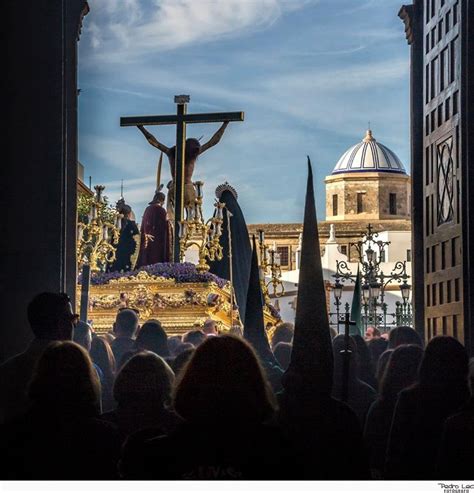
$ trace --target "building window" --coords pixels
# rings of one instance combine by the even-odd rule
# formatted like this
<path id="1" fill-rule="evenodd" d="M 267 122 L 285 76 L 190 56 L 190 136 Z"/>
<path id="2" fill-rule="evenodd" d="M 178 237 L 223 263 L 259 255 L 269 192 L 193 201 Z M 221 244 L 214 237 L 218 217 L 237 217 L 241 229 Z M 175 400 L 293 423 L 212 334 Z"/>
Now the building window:
<path id="1" fill-rule="evenodd" d="M 406 258 L 407 262 L 411 262 L 412 260 L 412 253 L 411 249 L 407 249 L 406 254 Z"/>
<path id="2" fill-rule="evenodd" d="M 453 103 L 452 114 L 454 115 L 458 113 L 458 106 L 459 92 L 457 91 L 453 93 Z"/>
<path id="3" fill-rule="evenodd" d="M 286 268 L 289 264 L 289 248 L 288 246 L 284 246 L 282 247 L 277 247 L 277 254 L 279 255 L 280 261 L 280 265 Z"/>
<path id="4" fill-rule="evenodd" d="M 390 215 L 396 215 L 397 213 L 397 197 L 395 193 L 390 193 L 389 196 L 389 211 Z"/>
<path id="5" fill-rule="evenodd" d="M 449 120 L 450 118 L 450 107 L 451 99 L 452 98 L 448 97 L 445 102 L 445 121 Z"/>
<path id="6" fill-rule="evenodd" d="M 359 214 L 364 212 L 364 193 L 357 193 L 357 213 Z"/>
<path id="7" fill-rule="evenodd" d="M 335 193 L 332 197 L 332 214 L 333 216 L 337 216 L 338 214 L 338 195 L 336 194 Z"/>
<path id="8" fill-rule="evenodd" d="M 345 255 L 347 256 L 347 245 L 344 245 L 340 246 L 340 252 Z"/>

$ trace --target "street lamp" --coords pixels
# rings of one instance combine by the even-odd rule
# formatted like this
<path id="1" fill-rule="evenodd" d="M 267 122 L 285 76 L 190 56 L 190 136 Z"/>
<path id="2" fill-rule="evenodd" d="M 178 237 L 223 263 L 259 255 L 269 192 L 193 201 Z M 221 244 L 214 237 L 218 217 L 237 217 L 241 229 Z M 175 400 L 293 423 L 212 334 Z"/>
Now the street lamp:
<path id="1" fill-rule="evenodd" d="M 339 281 L 340 280 L 336 280 L 336 282 L 333 288 L 334 295 L 336 299 L 336 300 L 340 300 L 342 296 L 343 286 Z"/>
<path id="2" fill-rule="evenodd" d="M 364 300 L 365 303 L 368 303 L 370 299 L 370 286 L 366 283 L 362 286 L 361 291 L 362 289 L 362 296 Z"/>
<path id="3" fill-rule="evenodd" d="M 343 285 L 344 284 L 340 283 L 339 279 L 336 279 L 336 281 L 333 287 L 333 291 L 335 300 L 336 312 L 336 329 L 338 333 L 339 333 L 340 305 L 342 304 L 341 301 L 343 289 Z"/>
<path id="4" fill-rule="evenodd" d="M 366 253 L 367 260 L 370 264 L 371 263 L 374 261 L 374 257 L 375 251 L 371 248 L 370 247 L 366 250 L 365 254 Z"/>
<path id="5" fill-rule="evenodd" d="M 375 300 L 377 300 L 380 295 L 381 290 L 381 286 L 379 283 L 375 282 L 373 282 L 370 286 L 369 290 L 370 294 L 370 297 Z"/>
<path id="6" fill-rule="evenodd" d="M 410 294 L 411 286 L 405 281 L 400 285 L 400 289 L 404 302 L 407 302 L 410 296 Z"/>
<path id="7" fill-rule="evenodd" d="M 382 307 L 383 315 L 383 324 L 386 325 L 386 316 L 387 306 L 385 302 L 385 290 L 388 284 L 395 282 L 399 282 L 404 306 L 406 307 L 407 323 L 411 323 L 411 310 L 409 306 L 410 287 L 407 283 L 408 275 L 406 269 L 406 261 L 396 261 L 393 270 L 387 275 L 381 270 L 381 264 L 385 262 L 385 255 L 386 247 L 392 242 L 378 240 L 378 233 L 373 232 L 372 225 L 368 224 L 366 232 L 359 241 L 350 244 L 350 249 L 354 249 L 358 255 L 359 268 L 363 285 L 361 286 L 366 325 L 371 322 L 376 328 L 379 324 L 377 313 L 377 306 Z M 332 275 L 336 280 L 335 286 L 345 281 L 355 282 L 357 276 L 348 268 L 348 261 L 336 261 L 336 273 Z"/>

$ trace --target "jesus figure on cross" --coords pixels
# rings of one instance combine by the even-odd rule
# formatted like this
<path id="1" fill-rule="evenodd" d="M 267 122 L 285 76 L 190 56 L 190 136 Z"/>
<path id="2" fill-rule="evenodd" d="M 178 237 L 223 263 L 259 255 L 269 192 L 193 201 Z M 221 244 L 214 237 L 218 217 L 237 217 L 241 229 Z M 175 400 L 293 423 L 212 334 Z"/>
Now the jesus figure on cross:
<path id="1" fill-rule="evenodd" d="M 198 139 L 192 138 L 186 139 L 185 147 L 184 184 L 184 206 L 187 210 L 195 205 L 196 193 L 192 180 L 194 170 L 196 161 L 199 155 L 219 143 L 227 127 L 229 122 L 225 121 L 218 130 L 207 143 L 201 145 Z M 169 148 L 157 140 L 155 136 L 145 129 L 143 125 L 137 125 L 137 127 L 143 134 L 150 144 L 167 155 L 170 165 L 171 176 L 175 177 L 175 146 Z M 170 184 L 168 196 L 170 206 L 169 215 L 174 215 L 174 177 Z"/>

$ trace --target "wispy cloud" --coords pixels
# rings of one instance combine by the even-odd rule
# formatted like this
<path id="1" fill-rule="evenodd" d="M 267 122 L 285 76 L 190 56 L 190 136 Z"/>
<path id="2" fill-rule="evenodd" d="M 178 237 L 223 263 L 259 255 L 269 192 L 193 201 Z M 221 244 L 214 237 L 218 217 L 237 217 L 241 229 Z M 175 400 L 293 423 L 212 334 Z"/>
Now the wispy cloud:
<path id="1" fill-rule="evenodd" d="M 316 0 L 254 0 L 250 1 L 234 0 L 219 1 L 215 0 L 156 0 L 149 5 L 137 0 L 128 0 L 121 2 L 114 0 L 90 1 L 95 16 L 84 26 L 91 54 L 96 59 L 101 59 L 108 62 L 135 58 L 145 54 L 176 49 L 190 44 L 203 43 L 218 39 L 234 37 L 243 33 L 266 29 L 279 19 L 283 12 L 298 9 Z"/>

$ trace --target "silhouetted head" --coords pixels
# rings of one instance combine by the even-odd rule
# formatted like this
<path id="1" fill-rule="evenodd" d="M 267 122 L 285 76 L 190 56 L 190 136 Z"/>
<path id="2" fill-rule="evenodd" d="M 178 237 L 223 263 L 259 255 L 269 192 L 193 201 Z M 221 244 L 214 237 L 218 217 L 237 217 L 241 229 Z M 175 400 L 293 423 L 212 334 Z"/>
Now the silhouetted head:
<path id="1" fill-rule="evenodd" d="M 367 342 L 367 345 L 371 354 L 372 361 L 376 369 L 377 367 L 378 361 L 382 353 L 386 350 L 388 345 L 388 341 L 381 337 L 379 338 L 372 339 Z"/>
<path id="2" fill-rule="evenodd" d="M 138 403 L 144 406 L 151 404 L 161 406 L 167 405 L 170 401 L 171 390 L 174 380 L 174 373 L 165 361 L 159 356 L 151 352 L 140 352 L 132 357 L 120 370 L 116 378 L 113 391 L 114 398 L 118 403 L 120 407 L 124 407 Z"/>
<path id="3" fill-rule="evenodd" d="M 121 207 L 121 211 L 120 211 L 123 215 L 125 219 L 128 219 L 130 215 L 132 210 L 130 206 L 126 204 L 125 204 Z"/>
<path id="4" fill-rule="evenodd" d="M 174 407 L 177 413 L 188 422 L 197 423 L 229 423 L 229 427 L 234 423 L 261 423 L 272 417 L 275 409 L 273 394 L 265 378 L 264 373 L 254 350 L 245 340 L 228 335 L 209 338 L 196 349 L 190 360 L 179 376 L 174 397 Z"/>
<path id="5" fill-rule="evenodd" d="M 183 337 L 182 342 L 185 343 L 191 343 L 194 347 L 198 347 L 200 344 L 206 340 L 206 334 L 201 330 L 191 330 L 186 333 Z"/>
<path id="6" fill-rule="evenodd" d="M 164 193 L 160 191 L 156 191 L 153 198 L 151 202 L 149 202 L 149 205 L 154 204 L 156 204 L 163 205 L 165 201 L 166 197 Z"/>
<path id="7" fill-rule="evenodd" d="M 169 337 L 168 338 L 168 347 L 171 354 L 171 355 L 175 355 L 176 353 L 176 349 L 182 344 L 181 337 L 182 336 L 171 336 Z"/>
<path id="8" fill-rule="evenodd" d="M 420 387 L 430 389 L 441 389 L 450 390 L 456 388 L 467 388 L 468 368 L 468 357 L 467 352 L 462 344 L 452 337 L 446 336 L 438 336 L 430 340 L 425 350 L 419 373 L 419 381 Z"/>
<path id="9" fill-rule="evenodd" d="M 384 351 L 379 358 L 376 368 L 376 379 L 378 383 L 378 388 L 380 392 L 383 376 L 390 357 L 394 350 L 392 349 L 387 349 L 389 350 Z"/>
<path id="10" fill-rule="evenodd" d="M 57 341 L 48 346 L 39 360 L 29 388 L 28 395 L 31 403 L 44 409 L 50 409 L 52 414 L 65 415 L 92 416 L 100 413 L 100 385 L 97 373 L 93 367 L 90 357 L 83 347 L 70 341 Z"/>
<path id="11" fill-rule="evenodd" d="M 351 336 L 355 343 L 356 343 L 358 355 L 359 365 L 360 368 L 364 368 L 368 369 L 372 372 L 372 358 L 367 344 L 363 337 L 359 333 Z"/>
<path id="12" fill-rule="evenodd" d="M 114 332 L 117 337 L 124 337 L 133 338 L 138 328 L 138 323 L 139 321 L 137 313 L 133 310 L 129 309 L 120 310 L 117 314 L 116 319 L 113 328 Z"/>
<path id="13" fill-rule="evenodd" d="M 342 352 L 346 350 L 345 335 L 340 334 L 333 339 L 334 373 L 334 379 L 336 386 L 340 385 L 343 366 L 344 356 Z M 350 380 L 358 377 L 358 369 L 359 365 L 357 345 L 352 337 L 349 337 L 348 348 L 350 352 L 349 375 Z"/>
<path id="14" fill-rule="evenodd" d="M 229 335 L 233 335 L 237 337 L 243 338 L 243 333 L 242 328 L 238 325 L 233 325 L 229 330 Z"/>
<path id="15" fill-rule="evenodd" d="M 206 335 L 217 335 L 217 328 L 216 321 L 212 319 L 208 319 L 204 322 L 202 330 Z"/>
<path id="16" fill-rule="evenodd" d="M 78 315 L 73 313 L 69 297 L 63 293 L 56 293 L 44 292 L 34 297 L 28 306 L 27 311 L 28 320 L 31 328 L 36 338 L 50 340 L 71 340 L 74 327 L 78 320 Z"/>
<path id="17" fill-rule="evenodd" d="M 186 348 L 181 351 L 174 359 L 171 364 L 171 367 L 174 372 L 177 377 L 181 371 L 185 366 L 190 359 L 193 354 L 195 350 L 194 346 L 191 345 L 191 347 Z"/>
<path id="18" fill-rule="evenodd" d="M 168 347 L 168 337 L 160 322 L 157 320 L 152 319 L 145 322 L 138 333 L 135 343 L 136 349 L 140 351 L 146 350 L 151 351 L 162 357 L 167 357 L 170 355 Z"/>
<path id="19" fill-rule="evenodd" d="M 294 324 L 285 322 L 287 323 L 282 323 L 277 326 L 272 336 L 271 345 L 273 349 L 279 342 L 291 343 L 293 339 L 294 333 Z"/>
<path id="20" fill-rule="evenodd" d="M 386 400 L 395 401 L 399 392 L 416 382 L 418 375 L 418 371 L 423 355 L 423 351 L 421 347 L 414 345 L 401 345 L 391 352 L 390 356 L 381 381 L 381 397 Z"/>
<path id="21" fill-rule="evenodd" d="M 87 323 L 83 321 L 79 321 L 74 328 L 73 333 L 73 341 L 81 346 L 89 352 L 91 348 L 92 336 L 92 330 L 91 326 Z"/>
<path id="22" fill-rule="evenodd" d="M 189 350 L 190 349 L 195 349 L 195 346 L 192 344 L 188 342 L 181 342 L 175 349 L 174 353 L 177 357 L 178 356 L 185 351 Z"/>
<path id="23" fill-rule="evenodd" d="M 200 152 L 201 145 L 198 139 L 192 138 L 187 138 L 186 141 L 185 152 L 185 156 L 186 162 L 190 160 L 192 160 L 196 159 Z"/>
<path id="24" fill-rule="evenodd" d="M 369 326 L 366 331 L 365 334 L 365 340 L 368 341 L 380 338 L 381 334 L 379 330 L 375 327 L 371 326 Z"/>
<path id="25" fill-rule="evenodd" d="M 283 370 L 287 370 L 291 360 L 291 356 L 292 344 L 287 342 L 279 342 L 273 349 L 274 356 L 279 364 Z"/>
<path id="26" fill-rule="evenodd" d="M 196 159 L 200 153 L 201 145 L 198 139 L 192 138 L 187 138 L 185 145 L 185 163 Z M 176 146 L 172 146 L 169 150 L 167 155 L 174 160 L 175 155 L 176 151 Z"/>
<path id="27" fill-rule="evenodd" d="M 389 336 L 388 349 L 394 349 L 400 345 L 405 344 L 414 344 L 423 347 L 423 343 L 418 333 L 412 328 L 408 326 L 401 326 L 390 329 Z"/>
<path id="28" fill-rule="evenodd" d="M 103 337 L 94 337 L 92 340 L 90 352 L 90 356 L 92 360 L 102 371 L 106 379 L 112 380 L 115 372 L 116 364 L 114 355 L 112 350 L 107 340 Z"/>

